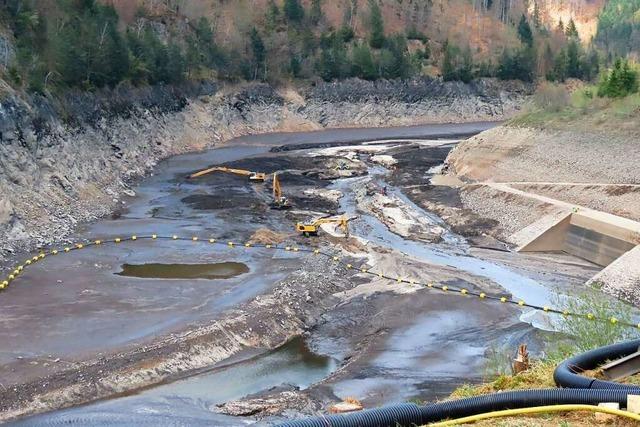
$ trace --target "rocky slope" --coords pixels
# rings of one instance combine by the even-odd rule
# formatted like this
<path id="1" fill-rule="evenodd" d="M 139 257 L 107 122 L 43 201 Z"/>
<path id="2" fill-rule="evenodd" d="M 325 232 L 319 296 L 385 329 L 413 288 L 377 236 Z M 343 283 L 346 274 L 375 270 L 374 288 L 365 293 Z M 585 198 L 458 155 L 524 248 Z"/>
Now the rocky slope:
<path id="1" fill-rule="evenodd" d="M 454 149 L 447 161 L 458 177 L 470 182 L 522 182 L 517 187 L 534 193 L 604 211 L 636 220 L 640 220 L 640 202 L 637 197 L 640 181 L 640 174 L 636 166 L 640 160 L 640 153 L 634 148 L 637 144 L 636 136 L 631 132 L 627 134 L 606 132 L 530 128 L 526 127 L 502 126 L 485 132 L 470 139 Z"/>
<path id="2" fill-rule="evenodd" d="M 241 135 L 265 132 L 352 126 L 376 126 L 476 120 L 501 120 L 516 113 L 531 89 L 520 85 L 507 86 L 492 80 L 479 81 L 468 85 L 423 79 L 409 82 L 385 81 L 374 83 L 355 80 L 298 89 L 276 89 L 267 85 L 220 87 L 213 83 L 204 83 L 177 88 L 171 87 L 123 88 L 95 93 L 69 93 L 57 99 L 39 97 L 25 98 L 9 91 L 0 104 L 0 195 L 0 258 L 13 252 L 58 241 L 69 234 L 76 225 L 110 213 L 117 207 L 120 195 L 132 193 L 129 186 L 134 179 L 148 173 L 159 160 L 178 153 L 203 149 Z"/>

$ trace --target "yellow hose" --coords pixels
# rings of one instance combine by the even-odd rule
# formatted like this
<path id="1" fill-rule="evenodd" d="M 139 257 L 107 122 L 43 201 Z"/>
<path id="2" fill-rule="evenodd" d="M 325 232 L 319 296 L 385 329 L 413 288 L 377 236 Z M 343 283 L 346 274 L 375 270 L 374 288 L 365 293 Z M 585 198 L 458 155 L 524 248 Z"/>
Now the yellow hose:
<path id="1" fill-rule="evenodd" d="M 633 420 L 640 421 L 640 415 L 630 412 L 610 408 L 591 405 L 571 404 L 555 405 L 505 410 L 470 416 L 453 420 L 431 424 L 428 425 L 431 427 L 441 427 L 452 426 L 494 418 L 506 417 L 529 414 L 534 414 L 556 412 L 579 411 L 586 411 L 597 412 L 615 415 L 628 418 Z"/>

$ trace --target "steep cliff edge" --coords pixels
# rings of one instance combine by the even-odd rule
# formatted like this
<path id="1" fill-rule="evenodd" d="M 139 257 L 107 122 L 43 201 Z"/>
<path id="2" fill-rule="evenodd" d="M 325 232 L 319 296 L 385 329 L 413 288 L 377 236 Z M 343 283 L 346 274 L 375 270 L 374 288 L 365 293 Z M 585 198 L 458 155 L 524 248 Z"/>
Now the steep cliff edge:
<path id="1" fill-rule="evenodd" d="M 13 252 L 59 241 L 69 234 L 77 224 L 109 214 L 117 207 L 121 194 L 132 194 L 129 183 L 149 172 L 158 161 L 174 154 L 203 149 L 241 135 L 274 131 L 310 130 L 328 127 L 375 126 L 504 119 L 516 113 L 531 88 L 517 84 L 509 85 L 491 80 L 481 80 L 468 85 L 425 78 L 409 82 L 393 81 L 366 82 L 358 80 L 321 84 L 312 87 L 277 89 L 263 84 L 221 87 L 214 83 L 202 83 L 179 87 L 162 86 L 141 88 L 122 87 L 114 90 L 86 93 L 71 92 L 58 99 L 37 97 L 25 98 L 9 91 L 0 104 L 0 194 L 0 256 L 5 257 Z"/>

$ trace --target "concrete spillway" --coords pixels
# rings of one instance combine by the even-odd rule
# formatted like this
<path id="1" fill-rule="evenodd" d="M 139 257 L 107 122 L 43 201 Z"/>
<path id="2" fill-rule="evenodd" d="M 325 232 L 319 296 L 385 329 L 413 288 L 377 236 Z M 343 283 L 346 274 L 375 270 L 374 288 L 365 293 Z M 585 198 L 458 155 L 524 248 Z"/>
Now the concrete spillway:
<path id="1" fill-rule="evenodd" d="M 591 229 L 578 226 L 574 224 L 570 224 L 565 237 L 563 250 L 574 255 L 592 262 L 599 265 L 607 266 L 629 250 L 633 249 L 635 245 L 626 241 L 599 232 Z"/>
<path id="2" fill-rule="evenodd" d="M 541 195 L 516 189 L 505 183 L 485 183 L 493 189 L 534 200 L 555 207 L 552 213 L 545 215 L 535 222 L 509 237 L 509 241 L 517 246 L 518 252 L 566 252 L 599 265 L 605 268 L 586 283 L 599 286 L 603 291 L 640 306 L 640 223 L 623 217 L 582 207 Z"/>
<path id="3" fill-rule="evenodd" d="M 640 244 L 640 223 L 610 214 L 591 210 L 578 210 L 576 211 L 561 211 L 542 218 L 538 221 L 520 232 L 517 238 L 520 244 L 518 251 L 524 252 L 547 251 L 562 251 L 582 258 L 602 266 L 607 266 L 624 254 Z"/>

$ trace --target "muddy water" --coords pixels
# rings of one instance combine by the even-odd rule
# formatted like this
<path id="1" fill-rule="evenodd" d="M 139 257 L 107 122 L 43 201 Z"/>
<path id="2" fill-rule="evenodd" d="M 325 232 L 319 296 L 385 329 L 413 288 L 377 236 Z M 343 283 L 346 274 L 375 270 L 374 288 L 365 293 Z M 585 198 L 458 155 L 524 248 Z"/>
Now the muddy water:
<path id="1" fill-rule="evenodd" d="M 20 281 L 0 299 L 0 312 L 4 313 L 0 325 L 0 342 L 11 344 L 0 348 L 0 376 L 5 384 L 41 376 L 92 354 L 123 350 L 154 340 L 158 335 L 182 329 L 189 323 L 210 321 L 224 310 L 264 292 L 296 268 L 295 254 L 285 254 L 259 250 L 203 248 L 202 244 L 167 241 L 140 241 L 116 246 L 102 245 L 59 257 L 51 257 L 25 272 Z M 145 234 L 153 234 L 210 237 L 245 240 L 260 226 L 282 231 L 287 223 L 278 212 L 260 219 L 252 212 L 240 212 L 233 206 L 213 211 L 197 209 L 181 200 L 192 195 L 214 196 L 233 192 L 250 194 L 258 201 L 256 190 L 243 179 L 227 179 L 220 187 L 207 180 L 185 181 L 184 176 L 204 165 L 236 160 L 265 152 L 269 148 L 241 145 L 174 157 L 159 164 L 154 173 L 137 187 L 135 197 L 125 201 L 116 219 L 105 219 L 81 228 L 73 240 L 79 241 Z M 204 265 L 229 262 L 230 258 L 245 265 L 251 271 L 216 280 L 216 286 L 202 286 L 202 279 L 168 278 L 162 280 L 118 275 L 123 264 L 140 265 L 158 263 L 179 265 L 188 263 Z"/>
<path id="2" fill-rule="evenodd" d="M 246 264 L 234 262 L 222 262 L 224 263 L 204 264 L 161 264 L 157 263 L 137 264 L 124 264 L 121 271 L 115 274 L 129 277 L 146 278 L 171 279 L 227 279 L 247 273 L 250 271 Z"/>
<path id="3" fill-rule="evenodd" d="M 483 378 L 487 352 L 514 348 L 521 343 L 528 343 L 531 352 L 540 351 L 539 327 L 550 328 L 549 319 L 532 316 L 525 309 L 519 317 L 501 315 L 497 306 L 494 316 L 483 311 L 491 307 L 478 307 L 469 302 L 452 303 L 443 295 L 432 295 L 430 299 L 422 296 L 423 302 L 417 303 L 411 320 L 399 327 L 392 327 L 388 338 L 375 341 L 371 354 L 366 361 L 358 362 L 351 372 L 329 382 L 337 397 L 355 396 L 370 406 L 416 399 L 428 401 L 446 396 L 456 387 L 467 382 L 477 382 Z M 394 233 L 376 217 L 357 210 L 354 189 L 362 188 L 369 179 L 375 182 L 379 188 L 387 187 L 388 191 L 435 225 L 447 227 L 440 218 L 423 210 L 402 193 L 400 189 L 392 187 L 385 181 L 388 171 L 376 165 L 369 169 L 369 176 L 345 179 L 335 182 L 330 188 L 341 191 L 344 195 L 340 201 L 340 211 L 357 218 L 350 223 L 351 232 L 380 247 L 392 249 L 424 264 L 451 267 L 458 271 L 489 280 L 501 286 L 504 291 L 535 305 L 555 305 L 565 297 L 556 285 L 566 278 L 551 269 L 539 275 L 523 270 L 515 269 L 500 262 L 471 255 L 469 246 L 463 238 L 447 229 L 440 244 L 432 244 L 405 239 Z M 320 336 L 317 340 L 319 348 L 331 348 L 333 344 Z M 387 327 L 394 324 L 393 317 L 387 317 L 382 323 Z M 402 309 L 411 312 L 411 303 L 405 301 Z M 527 262 L 522 256 L 521 262 L 526 266 Z M 382 303 L 380 310 L 384 310 L 386 303 Z"/>
<path id="4" fill-rule="evenodd" d="M 154 339 L 158 334 L 172 332 L 191 322 L 209 321 L 223 310 L 266 291 L 296 267 L 295 254 L 252 250 L 203 250 L 200 245 L 187 242 L 140 241 L 133 244 L 94 247 L 65 256 L 47 258 L 25 272 L 15 286 L 0 299 L 0 342 L 12 344 L 0 348 L 0 375 L 6 384 L 41 376 L 64 366 L 48 362 L 59 358 L 71 363 L 76 357 L 138 346 L 141 341 Z M 376 130 L 345 129 L 322 132 L 277 134 L 242 138 L 216 149 L 172 157 L 158 164 L 153 173 L 135 188 L 136 196 L 125 200 L 119 213 L 112 219 L 104 219 L 80 228 L 72 240 L 78 241 L 147 234 L 211 237 L 244 241 L 259 228 L 265 227 L 275 231 L 290 232 L 291 226 L 284 212 L 265 209 L 260 205 L 267 197 L 263 188 L 239 177 L 223 175 L 210 176 L 195 180 L 184 180 L 188 174 L 205 166 L 235 161 L 265 154 L 274 146 L 310 142 L 324 142 L 381 137 L 412 137 L 416 135 L 446 135 L 477 132 L 495 124 L 472 124 L 423 126 Z M 116 275 L 123 264 L 145 264 L 152 263 L 179 264 L 188 263 L 209 264 L 229 261 L 230 256 L 249 267 L 251 272 L 224 280 L 216 286 L 207 287 L 178 278 L 175 283 Z M 226 198 L 234 194 L 243 200 L 251 199 L 256 208 L 243 208 L 232 203 L 213 209 L 203 209 L 202 200 Z"/>
<path id="5" fill-rule="evenodd" d="M 32 417 L 12 424 L 14 426 L 26 427 L 68 425 L 97 426 L 131 426 L 142 425 L 165 426 L 185 426 L 198 425 L 235 426 L 248 424 L 244 420 L 215 413 L 215 405 L 278 386 L 298 387 L 303 389 L 329 375 L 337 367 L 337 361 L 327 356 L 323 356 L 313 353 L 306 345 L 303 339 L 297 338 L 271 352 L 211 370 L 192 377 L 146 390 L 136 394 L 106 401 Z"/>
<path id="6" fill-rule="evenodd" d="M 431 263 L 449 266 L 478 276 L 487 278 L 502 286 L 507 292 L 512 293 L 515 297 L 524 299 L 529 303 L 543 306 L 551 304 L 555 297 L 552 291 L 537 281 L 498 264 L 468 255 L 468 246 L 464 238 L 447 230 L 443 235 L 444 244 L 427 244 L 403 238 L 389 230 L 387 226 L 374 216 L 357 211 L 353 189 L 359 187 L 364 182 L 372 177 L 379 187 L 387 187 L 389 192 L 406 202 L 424 218 L 430 219 L 434 224 L 446 227 L 441 219 L 429 212 L 423 210 L 412 202 L 399 190 L 388 185 L 384 180 L 385 170 L 379 167 L 370 168 L 370 177 L 363 177 L 344 179 L 335 183 L 332 188 L 341 191 L 344 195 L 340 202 L 340 208 L 349 216 L 355 216 L 359 217 L 352 223 L 356 233 L 378 245 L 392 248 L 417 259 Z"/>

